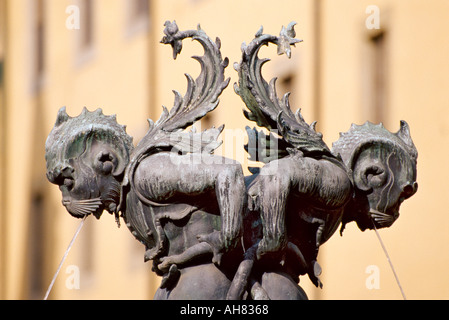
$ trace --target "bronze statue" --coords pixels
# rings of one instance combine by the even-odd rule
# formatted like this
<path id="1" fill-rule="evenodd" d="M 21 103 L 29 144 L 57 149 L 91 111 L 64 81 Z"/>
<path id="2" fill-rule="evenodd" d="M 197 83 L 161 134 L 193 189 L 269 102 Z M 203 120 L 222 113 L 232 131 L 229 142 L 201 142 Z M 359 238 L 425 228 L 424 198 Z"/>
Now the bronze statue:
<path id="1" fill-rule="evenodd" d="M 71 215 L 77 218 L 93 215 L 99 219 L 104 210 L 114 214 L 119 225 L 121 217 L 135 238 L 145 246 L 145 261 L 153 260 L 153 272 L 164 277 L 154 299 L 306 299 L 307 295 L 298 284 L 300 276 L 307 274 L 315 285 L 322 286 L 319 277 L 321 270 L 317 261 L 319 246 L 329 239 L 340 226 L 354 220 L 360 229 L 389 227 L 397 219 L 401 202 L 417 192 L 416 167 L 417 152 L 410 137 L 408 125 L 402 121 L 400 130 L 393 135 L 381 125 L 366 124 L 352 127 L 329 149 L 315 129 L 315 124 L 306 124 L 299 111 L 295 114 L 291 111 L 287 93 L 282 100 L 277 97 L 274 79 L 269 84 L 262 78 L 261 67 L 268 60 L 258 58 L 259 47 L 272 43 L 277 45 L 279 54 L 291 54 L 291 46 L 301 41 L 295 38 L 294 23 L 282 28 L 279 37 L 264 34 L 261 27 L 251 44 L 242 46 L 242 61 L 234 65 L 240 78 L 234 88 L 249 110 L 243 114 L 259 126 L 278 132 L 278 136 L 247 128 L 249 141 L 245 148 L 253 160 L 265 163 L 261 169 L 250 168 L 252 175 L 245 178 L 239 162 L 212 154 L 221 142 L 217 139 L 224 127 L 207 129 L 201 132 L 184 130 L 218 106 L 218 98 L 230 81 L 223 76 L 229 60 L 221 57 L 219 39 L 212 41 L 198 25 L 197 30 L 179 31 L 177 23 L 166 21 L 162 43 L 172 45 L 174 59 L 181 52 L 183 39 L 191 38 L 200 42 L 204 49 L 204 57 L 193 57 L 201 63 L 201 73 L 195 81 L 187 74 L 188 88 L 184 96 L 175 91 L 175 103 L 170 111 L 165 108 L 158 122 L 149 121 L 149 130 L 135 148 L 124 127 L 118 124 L 114 116 L 104 116 L 101 109 L 91 112 L 86 109 L 77 117 L 69 117 L 64 108 L 59 111 L 55 125 L 46 142 L 47 178 L 59 186 L 63 196 L 63 204 Z"/>

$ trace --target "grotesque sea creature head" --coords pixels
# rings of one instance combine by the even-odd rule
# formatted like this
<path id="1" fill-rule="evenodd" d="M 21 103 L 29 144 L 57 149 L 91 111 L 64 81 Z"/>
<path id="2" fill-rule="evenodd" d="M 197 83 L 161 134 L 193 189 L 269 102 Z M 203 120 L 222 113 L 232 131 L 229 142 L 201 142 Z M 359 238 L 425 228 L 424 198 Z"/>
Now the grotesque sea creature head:
<path id="1" fill-rule="evenodd" d="M 46 149 L 47 177 L 50 182 L 58 185 L 62 193 L 62 203 L 72 216 L 79 218 L 92 214 L 99 219 L 104 209 L 115 214 L 120 197 L 120 183 L 132 149 L 132 138 L 126 134 L 125 127 L 118 124 L 115 116 L 105 116 L 100 108 L 90 113 L 85 107 L 78 117 L 73 117 L 68 116 L 64 107 L 59 110 L 56 122 L 46 141 Z"/>
<path id="2" fill-rule="evenodd" d="M 416 193 L 418 187 L 416 179 L 417 151 L 412 141 L 408 124 L 401 120 L 400 129 L 397 133 L 392 133 L 385 129 L 382 124 L 377 125 L 367 122 L 362 126 L 352 125 L 349 131 L 340 135 L 340 139 L 333 144 L 333 152 L 340 155 L 348 169 L 349 174 L 354 186 L 355 194 L 353 204 L 350 209 L 343 217 L 343 224 L 355 220 L 361 230 L 376 228 L 390 227 L 398 217 L 401 203 Z"/>

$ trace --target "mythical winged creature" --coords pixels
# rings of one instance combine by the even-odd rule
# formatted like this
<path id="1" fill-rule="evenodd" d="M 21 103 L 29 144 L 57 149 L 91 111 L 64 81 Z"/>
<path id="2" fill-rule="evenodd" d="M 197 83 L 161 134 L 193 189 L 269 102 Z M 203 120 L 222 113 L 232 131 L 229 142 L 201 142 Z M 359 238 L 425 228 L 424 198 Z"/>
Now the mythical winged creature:
<path id="1" fill-rule="evenodd" d="M 247 128 L 249 142 L 245 147 L 251 159 L 266 163 L 262 168 L 252 168 L 253 176 L 247 178 L 249 212 L 246 217 L 245 230 L 246 261 L 239 270 L 229 294 L 234 298 L 242 296 L 249 278 L 252 283 L 260 282 L 268 296 L 286 299 L 290 297 L 301 297 L 301 291 L 292 287 L 290 292 L 279 293 L 263 283 L 268 271 L 288 274 L 294 282 L 298 282 L 298 276 L 308 274 L 314 285 L 323 286 L 318 277 L 322 270 L 316 261 L 319 247 L 331 237 L 341 224 L 343 230 L 346 223 L 355 220 L 361 230 L 388 227 L 399 217 L 399 205 L 417 191 L 416 172 L 417 151 L 411 139 L 408 124 L 402 120 L 400 129 L 396 134 L 391 133 L 382 126 L 369 123 L 359 126 L 353 125 L 348 132 L 342 134 L 331 150 L 322 139 L 322 134 L 315 131 L 315 122 L 310 125 L 305 122 L 299 110 L 294 115 L 289 104 L 289 92 L 282 99 L 278 98 L 274 79 L 268 84 L 262 77 L 261 68 L 269 60 L 257 58 L 260 48 L 271 43 L 277 45 L 279 54 L 291 55 L 291 47 L 302 40 L 295 39 L 294 22 L 283 28 L 279 36 L 264 34 L 262 28 L 256 33 L 255 38 L 250 44 L 242 46 L 242 61 L 234 66 L 239 75 L 239 82 L 235 86 L 235 90 L 250 111 L 244 110 L 245 117 L 276 134 L 266 135 L 263 131 Z"/>
<path id="2" fill-rule="evenodd" d="M 198 25 L 198 30 L 180 31 L 175 22 L 166 22 L 165 35 L 161 42 L 172 46 L 174 59 L 181 52 L 183 38 L 191 38 L 198 41 L 204 48 L 204 56 L 194 58 L 201 63 L 201 73 L 195 81 L 187 74 L 188 88 L 184 97 L 175 91 L 174 107 L 169 112 L 164 106 L 162 115 L 156 123 L 149 119 L 150 129 L 135 149 L 123 126 L 117 124 L 114 116 L 104 116 L 101 110 L 90 112 L 84 109 L 81 115 L 73 118 L 68 116 L 64 107 L 59 111 L 55 125 L 46 142 L 47 178 L 59 186 L 63 197 L 63 204 L 72 216 L 79 218 L 92 214 L 99 218 L 104 209 L 116 215 L 117 222 L 121 216 L 134 236 L 146 247 L 145 260 L 153 260 L 153 270 L 164 278 L 155 299 L 223 299 L 231 282 L 226 274 L 231 268 L 229 263 L 222 263 L 222 256 L 240 246 L 243 212 L 246 207 L 246 190 L 241 165 L 235 161 L 214 155 L 214 150 L 221 144 L 217 139 L 223 128 L 186 132 L 185 129 L 217 107 L 219 95 L 229 83 L 229 79 L 224 80 L 224 72 L 229 60 L 221 58 L 219 38 L 214 43 Z"/>

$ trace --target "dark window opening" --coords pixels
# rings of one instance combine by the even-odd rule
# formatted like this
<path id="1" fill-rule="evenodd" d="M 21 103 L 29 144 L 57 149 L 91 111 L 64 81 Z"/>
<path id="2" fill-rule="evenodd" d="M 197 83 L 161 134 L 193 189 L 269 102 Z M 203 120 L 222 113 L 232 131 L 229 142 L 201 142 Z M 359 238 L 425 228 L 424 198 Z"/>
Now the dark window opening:
<path id="1" fill-rule="evenodd" d="M 385 33 L 382 32 L 370 38 L 370 43 L 372 50 L 372 57 L 371 66 L 372 70 L 371 77 L 372 105 L 371 105 L 373 121 L 377 123 L 380 122 L 385 121 L 386 111 L 387 106 L 386 105 L 386 71 L 386 48 Z"/>
<path id="2" fill-rule="evenodd" d="M 94 38 L 93 33 L 94 26 L 93 25 L 94 21 L 93 20 L 93 0 L 83 0 L 81 12 L 80 11 L 81 17 L 81 44 L 82 48 L 88 48 L 92 46 Z"/>

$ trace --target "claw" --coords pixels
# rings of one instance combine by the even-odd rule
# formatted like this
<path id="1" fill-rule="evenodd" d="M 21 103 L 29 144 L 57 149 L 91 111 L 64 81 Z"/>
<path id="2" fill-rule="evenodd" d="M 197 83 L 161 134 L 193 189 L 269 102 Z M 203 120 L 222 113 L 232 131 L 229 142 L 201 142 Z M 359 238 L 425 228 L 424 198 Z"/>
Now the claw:
<path id="1" fill-rule="evenodd" d="M 314 284 L 318 287 L 321 288 L 323 287 L 323 283 L 321 281 L 319 277 L 321 275 L 322 271 L 322 269 L 318 262 L 314 260 L 311 264 L 312 264 L 313 275 L 310 271 L 309 273 L 309 277 Z"/>
<path id="2" fill-rule="evenodd" d="M 166 274 L 163 278 L 161 282 L 160 288 L 172 288 L 177 282 L 180 276 L 180 272 L 177 267 L 176 264 L 172 264 L 169 269 L 168 274 Z"/>
<path id="3" fill-rule="evenodd" d="M 316 260 L 315 262 L 314 260 L 313 265 L 314 274 L 317 278 L 318 277 L 320 276 L 322 272 L 322 268 L 321 267 Z"/>

